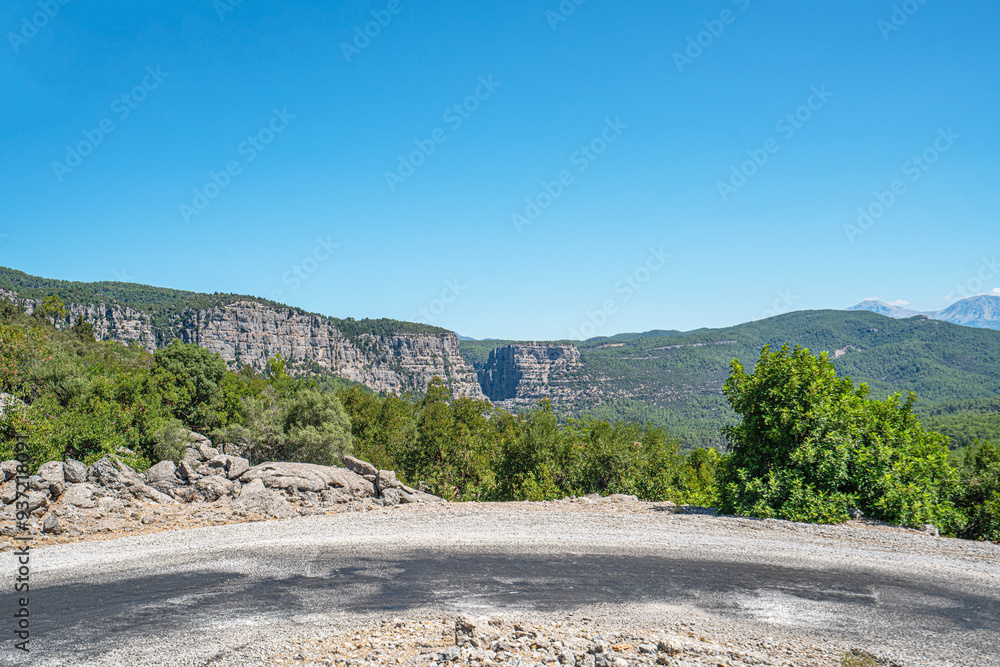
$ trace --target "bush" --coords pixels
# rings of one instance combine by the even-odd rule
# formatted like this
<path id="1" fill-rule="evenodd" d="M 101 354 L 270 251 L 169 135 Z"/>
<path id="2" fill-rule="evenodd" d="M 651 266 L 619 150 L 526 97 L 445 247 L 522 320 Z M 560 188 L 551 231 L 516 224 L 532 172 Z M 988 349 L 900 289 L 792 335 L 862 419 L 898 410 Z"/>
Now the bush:
<path id="1" fill-rule="evenodd" d="M 956 495 L 956 504 L 967 514 L 967 520 L 959 532 L 959 536 L 970 539 L 1000 542 L 1000 446 L 993 443 L 976 443 L 964 453 L 964 464 L 962 468 L 960 490 Z"/>
<path id="2" fill-rule="evenodd" d="M 924 432 L 912 411 L 915 395 L 903 400 L 897 395 L 880 402 L 868 398 L 867 386 L 854 387 L 849 378 L 838 378 L 825 353 L 815 357 L 807 349 L 783 347 L 776 352 L 764 347 L 754 373 L 748 374 L 736 359 L 723 391 L 734 409 L 742 418 L 740 423 L 725 430 L 730 452 L 720 466 L 719 485 L 720 510 L 728 513 L 824 523 L 845 521 L 852 506 L 861 509 L 867 516 L 912 526 L 924 523 L 936 523 L 944 530 L 954 530 L 964 521 L 950 500 L 958 478 L 949 464 L 945 437 Z"/>

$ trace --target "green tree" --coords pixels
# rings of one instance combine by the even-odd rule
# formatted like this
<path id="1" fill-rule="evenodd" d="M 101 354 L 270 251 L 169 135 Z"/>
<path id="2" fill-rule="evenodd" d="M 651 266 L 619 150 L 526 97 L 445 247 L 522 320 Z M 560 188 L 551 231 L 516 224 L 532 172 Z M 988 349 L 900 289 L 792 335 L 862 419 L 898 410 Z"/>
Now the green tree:
<path id="1" fill-rule="evenodd" d="M 723 461 L 719 473 L 720 510 L 730 514 L 783 518 L 797 521 L 832 522 L 847 520 L 849 508 L 858 507 L 868 516 L 910 525 L 933 521 L 947 530 L 961 520 L 949 499 L 956 480 L 953 469 L 948 465 L 945 439 L 936 434 L 924 432 L 912 411 L 914 395 L 904 401 L 897 395 L 881 402 L 869 399 L 866 384 L 855 388 L 849 377 L 839 378 L 825 353 L 816 357 L 806 349 L 783 346 L 779 351 L 763 348 L 754 372 L 748 374 L 736 359 L 723 392 L 742 420 L 735 426 L 724 429 L 730 452 Z"/>
<path id="2" fill-rule="evenodd" d="M 964 538 L 1000 542 L 1000 446 L 994 443 L 978 441 L 964 453 L 964 463 L 961 475 L 961 481 L 956 494 L 956 502 L 967 515 L 967 522 L 959 532 L 959 536 Z"/>
<path id="3" fill-rule="evenodd" d="M 176 416 L 195 430 L 207 432 L 222 425 L 223 418 L 221 412 L 222 389 L 221 384 L 227 372 L 227 367 L 221 356 L 197 345 L 185 343 L 175 339 L 167 346 L 156 351 L 154 358 L 163 391 L 164 400 Z"/>

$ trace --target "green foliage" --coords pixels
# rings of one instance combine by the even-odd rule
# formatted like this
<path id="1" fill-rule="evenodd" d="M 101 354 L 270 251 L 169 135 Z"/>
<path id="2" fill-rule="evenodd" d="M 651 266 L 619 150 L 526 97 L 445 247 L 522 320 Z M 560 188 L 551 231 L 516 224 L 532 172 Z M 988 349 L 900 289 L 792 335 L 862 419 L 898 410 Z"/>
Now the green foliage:
<path id="1" fill-rule="evenodd" d="M 967 521 L 959 532 L 959 536 L 964 538 L 1000 542 L 1000 448 L 997 444 L 985 442 L 977 442 L 963 453 L 961 471 L 961 482 L 956 493 L 956 505 L 966 513 Z"/>
<path id="2" fill-rule="evenodd" d="M 869 400 L 867 385 L 855 388 L 850 378 L 839 378 L 826 355 L 814 356 L 807 349 L 784 346 L 776 352 L 764 347 L 753 374 L 748 374 L 738 360 L 733 362 L 731 376 L 723 389 L 732 407 L 743 419 L 725 431 L 731 450 L 721 466 L 719 483 L 720 507 L 726 513 L 825 523 L 846 520 L 849 508 L 858 507 L 868 516 L 906 525 L 932 523 L 953 531 L 963 520 L 949 499 L 958 479 L 948 463 L 947 443 L 941 435 L 924 432 L 913 412 L 914 395 L 903 401 L 897 394 L 884 401 Z"/>
<path id="3" fill-rule="evenodd" d="M 191 426 L 196 431 L 207 431 L 222 426 L 227 421 L 221 412 L 222 390 L 221 384 L 227 373 L 227 367 L 219 354 L 214 354 L 194 344 L 187 344 L 175 339 L 169 346 L 157 350 L 154 355 L 157 372 L 165 401 L 173 415 Z"/>
<path id="4" fill-rule="evenodd" d="M 666 429 L 687 447 L 725 447 L 721 429 L 738 421 L 722 392 L 732 358 L 740 358 L 751 370 L 763 345 L 776 347 L 786 343 L 828 352 L 838 373 L 868 384 L 874 396 L 913 392 L 920 397 L 914 407 L 922 417 L 935 405 L 947 401 L 988 399 L 1000 395 L 1000 332 L 959 326 L 923 318 L 897 320 L 863 311 L 801 311 L 721 329 L 707 329 L 681 333 L 658 331 L 573 342 L 581 351 L 582 365 L 550 380 L 560 396 L 555 408 L 563 415 L 593 417 L 614 422 L 620 420 L 652 424 Z M 462 341 L 459 348 L 478 370 L 484 368 L 490 349 L 510 341 Z M 1000 440 L 1000 421 L 977 418 L 962 444 L 976 437 Z"/>

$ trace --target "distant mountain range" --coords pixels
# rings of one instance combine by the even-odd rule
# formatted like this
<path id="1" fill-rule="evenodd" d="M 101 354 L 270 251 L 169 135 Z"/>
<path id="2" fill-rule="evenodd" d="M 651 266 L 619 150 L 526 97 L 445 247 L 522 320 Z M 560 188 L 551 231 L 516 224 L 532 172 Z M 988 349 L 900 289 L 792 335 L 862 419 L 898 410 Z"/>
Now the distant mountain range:
<path id="1" fill-rule="evenodd" d="M 921 316 L 964 326 L 1000 330 L 1000 296 L 982 295 L 960 300 L 948 307 L 938 311 L 918 311 L 872 299 L 865 300 L 846 310 L 853 311 L 864 310 L 899 319 Z"/>

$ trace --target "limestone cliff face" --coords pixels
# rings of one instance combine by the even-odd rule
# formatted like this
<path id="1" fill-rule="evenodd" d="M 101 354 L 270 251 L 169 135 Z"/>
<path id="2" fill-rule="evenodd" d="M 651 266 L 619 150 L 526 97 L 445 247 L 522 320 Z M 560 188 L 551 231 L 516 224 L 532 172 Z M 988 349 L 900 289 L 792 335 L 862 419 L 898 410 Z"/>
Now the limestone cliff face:
<path id="1" fill-rule="evenodd" d="M 479 383 L 484 393 L 491 401 L 509 409 L 533 406 L 541 396 L 555 400 L 568 397 L 576 392 L 570 385 L 569 373 L 581 367 L 580 351 L 574 345 L 548 344 L 514 344 L 494 349 L 485 365 L 478 373 Z"/>
<path id="2" fill-rule="evenodd" d="M 204 310 L 187 310 L 171 317 L 165 325 L 158 327 L 146 313 L 117 305 L 69 305 L 70 316 L 64 326 L 71 326 L 80 318 L 93 324 L 96 339 L 138 344 L 151 352 L 177 338 L 220 354 L 227 362 L 263 368 L 269 359 L 280 354 L 291 362 L 291 366 L 315 366 L 367 386 L 376 391 L 398 394 L 409 390 L 424 391 L 433 376 L 441 377 L 450 385 L 455 395 L 484 399 L 474 370 L 459 352 L 459 341 L 454 333 L 405 333 L 385 336 L 368 334 L 348 337 L 324 317 L 248 300 Z M 31 313 L 40 302 L 24 299 L 27 312 Z M 15 294 L 0 290 L 0 297 L 16 298 Z"/>

